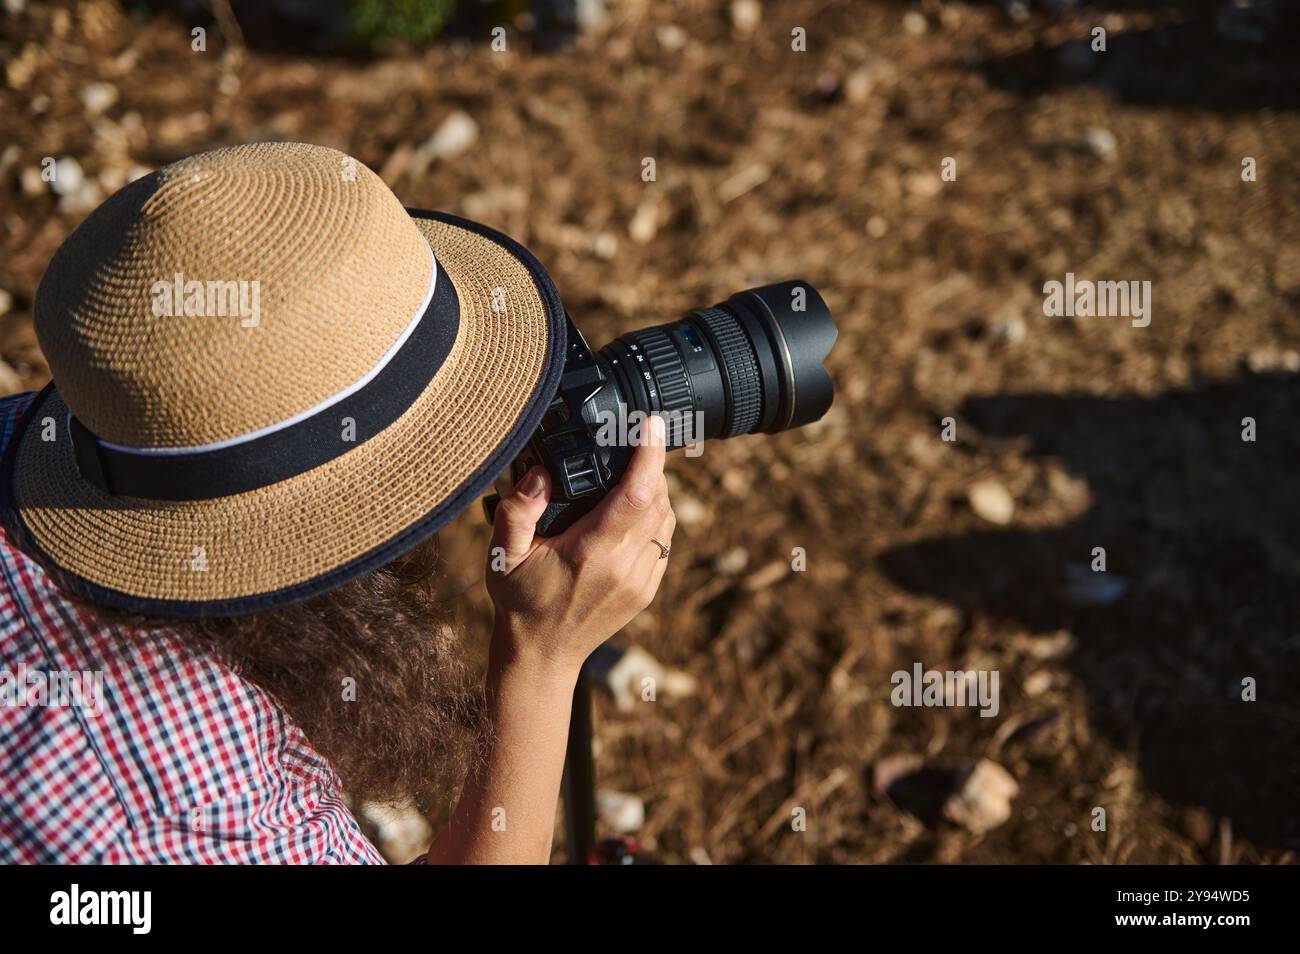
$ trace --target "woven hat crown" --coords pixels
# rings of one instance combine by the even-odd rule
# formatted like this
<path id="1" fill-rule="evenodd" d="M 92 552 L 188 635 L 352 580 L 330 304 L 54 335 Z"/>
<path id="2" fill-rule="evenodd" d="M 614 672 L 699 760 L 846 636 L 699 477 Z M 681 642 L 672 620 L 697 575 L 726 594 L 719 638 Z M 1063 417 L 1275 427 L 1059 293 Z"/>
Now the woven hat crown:
<path id="1" fill-rule="evenodd" d="M 434 266 L 430 246 L 388 187 L 371 170 L 335 149 L 297 143 L 263 143 L 215 150 L 178 161 L 126 186 L 91 214 L 59 248 L 40 284 L 35 303 L 36 331 L 59 392 L 77 418 L 101 440 L 136 448 L 195 447 L 240 437 L 289 419 L 330 399 L 372 371 L 412 322 L 429 292 Z"/>

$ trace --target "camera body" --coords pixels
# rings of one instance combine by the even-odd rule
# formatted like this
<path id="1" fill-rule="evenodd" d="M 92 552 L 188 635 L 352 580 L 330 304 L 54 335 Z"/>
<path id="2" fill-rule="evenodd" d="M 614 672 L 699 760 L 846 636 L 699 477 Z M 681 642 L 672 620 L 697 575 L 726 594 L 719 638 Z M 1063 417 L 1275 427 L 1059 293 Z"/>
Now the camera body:
<path id="1" fill-rule="evenodd" d="M 593 352 L 566 311 L 568 341 L 561 381 L 536 432 L 509 470 L 512 487 L 533 465 L 545 465 L 552 478 L 552 497 L 536 529 L 543 537 L 561 533 L 597 505 L 625 471 L 648 415 L 664 417 L 668 449 L 695 445 L 707 438 L 726 438 L 745 433 L 775 433 L 820 419 L 833 401 L 833 385 L 823 366 L 838 333 L 822 297 L 807 282 L 789 281 L 740 292 L 710 308 L 698 309 L 672 323 L 635 330 Z M 491 523 L 498 495 L 484 498 L 485 513 Z"/>
<path id="2" fill-rule="evenodd" d="M 602 369 L 580 331 L 566 312 L 568 341 L 560 384 L 538 428 L 524 451 L 513 462 L 509 473 L 512 486 L 532 467 L 540 464 L 546 467 L 552 478 L 551 500 L 538 523 L 538 533 L 544 537 L 558 534 L 591 509 L 617 483 L 634 449 L 621 444 L 603 445 L 598 439 L 598 427 L 592 416 L 592 404 L 603 395 L 608 397 L 610 378 Z"/>

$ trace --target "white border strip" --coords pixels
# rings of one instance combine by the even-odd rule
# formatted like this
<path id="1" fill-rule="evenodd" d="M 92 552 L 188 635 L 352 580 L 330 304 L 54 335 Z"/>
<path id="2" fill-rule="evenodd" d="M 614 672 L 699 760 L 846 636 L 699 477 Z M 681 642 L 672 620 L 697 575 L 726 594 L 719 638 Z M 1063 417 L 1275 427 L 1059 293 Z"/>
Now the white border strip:
<path id="1" fill-rule="evenodd" d="M 366 386 L 381 372 L 404 345 L 420 322 L 431 302 L 436 289 L 438 268 L 432 248 L 426 244 L 433 268 L 428 292 L 401 334 L 379 361 L 365 376 L 343 390 L 312 407 L 287 419 L 249 433 L 209 444 L 185 447 L 138 448 L 120 445 L 97 439 L 100 445 L 120 452 L 146 456 L 173 456 L 219 450 L 252 441 L 287 428 L 317 414 L 342 401 Z"/>

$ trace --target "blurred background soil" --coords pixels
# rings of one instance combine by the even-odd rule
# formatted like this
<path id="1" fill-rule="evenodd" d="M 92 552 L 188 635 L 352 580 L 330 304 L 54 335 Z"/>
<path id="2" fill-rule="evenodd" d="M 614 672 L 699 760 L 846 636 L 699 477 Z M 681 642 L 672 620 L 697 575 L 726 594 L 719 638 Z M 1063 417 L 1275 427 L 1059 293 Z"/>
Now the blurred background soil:
<path id="1" fill-rule="evenodd" d="M 341 148 L 377 170 L 407 205 L 451 210 L 503 229 L 535 251 L 592 344 L 768 281 L 800 276 L 820 289 L 839 322 L 835 406 L 821 422 L 794 433 L 709 443 L 703 456 L 670 464 L 679 527 L 661 596 L 620 638 L 696 679 L 696 691 L 620 707 L 598 695 L 596 759 L 601 788 L 641 799 L 645 850 L 671 862 L 1287 862 L 1300 850 L 1300 500 L 1293 485 L 1300 470 L 1300 179 L 1300 33 L 1291 3 L 867 3 L 641 0 L 581 4 L 586 26 L 571 46 L 531 31 L 521 3 L 466 3 L 432 43 L 343 41 L 311 16 L 272 15 L 268 4 L 166 5 L 6 0 L 0 27 L 0 394 L 38 386 L 49 378 L 31 327 L 31 302 L 49 256 L 90 209 L 133 176 L 216 144 L 295 138 Z M 1152 322 L 1044 316 L 1042 285 L 1070 270 L 1081 278 L 1152 281 Z M 890 675 L 919 661 L 928 669 L 992 669 L 1000 673 L 1000 712 L 892 706 Z M 489 620 L 481 573 L 488 531 L 475 508 L 444 532 L 448 599 L 462 607 L 468 645 L 481 652 Z M 207 29 L 207 52 L 191 51 L 192 27 Z M 492 26 L 506 25 L 506 51 L 490 48 Z M 1093 27 L 1107 29 L 1107 52 L 1091 50 Z M 1093 573 L 1094 547 L 1106 548 L 1107 572 Z M 1245 678 L 1257 680 L 1257 702 L 1241 701 Z M 807 52 L 791 51 L 794 28 L 806 30 Z M 944 157 L 956 159 L 956 181 L 940 179 Z M 1242 182 L 1243 158 L 1254 158 L 1258 180 Z M 40 177 L 46 156 L 59 169 L 55 185 Z M 1244 417 L 1256 420 L 1257 441 L 1241 440 Z M 656 181 L 642 181 L 643 157 L 655 158 Z"/>

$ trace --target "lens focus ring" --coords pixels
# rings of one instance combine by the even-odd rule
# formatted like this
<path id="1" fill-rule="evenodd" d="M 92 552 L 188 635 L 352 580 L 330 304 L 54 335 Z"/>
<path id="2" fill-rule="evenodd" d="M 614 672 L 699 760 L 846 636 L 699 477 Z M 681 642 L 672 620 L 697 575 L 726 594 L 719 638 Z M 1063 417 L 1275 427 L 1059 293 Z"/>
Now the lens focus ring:
<path id="1" fill-rule="evenodd" d="M 724 365 L 724 377 L 729 384 L 731 411 L 730 425 L 725 436 L 729 437 L 750 432 L 760 421 L 762 410 L 762 386 L 757 357 L 749 339 L 735 317 L 723 309 L 709 308 L 692 312 L 704 325 L 715 341 Z"/>
<path id="2" fill-rule="evenodd" d="M 687 374 L 679 353 L 671 338 L 660 328 L 653 327 L 636 333 L 632 338 L 644 353 L 651 372 L 658 406 L 657 410 L 685 414 L 693 410 L 693 399 Z"/>

